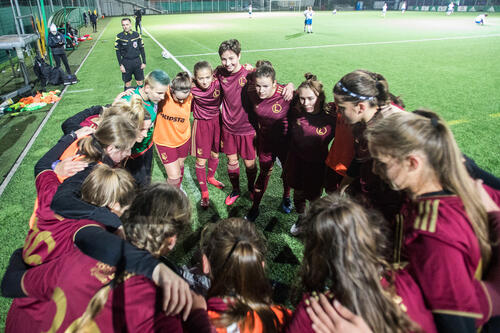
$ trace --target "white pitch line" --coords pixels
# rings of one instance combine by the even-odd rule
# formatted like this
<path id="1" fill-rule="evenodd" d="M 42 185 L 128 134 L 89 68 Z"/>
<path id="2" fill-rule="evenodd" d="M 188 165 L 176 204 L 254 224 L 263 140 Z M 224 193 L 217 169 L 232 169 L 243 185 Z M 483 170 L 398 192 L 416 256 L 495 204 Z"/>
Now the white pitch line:
<path id="1" fill-rule="evenodd" d="M 60 95 L 61 99 L 54 104 L 49 111 L 39 126 L 36 131 L 19 157 L 0 186 L 0 198 L 3 193 L 10 182 L 15 173 L 21 164 L 34 143 L 38 136 L 50 117 L 65 93 L 69 86 L 66 86 L 63 90 Z M 109 21 L 105 28 L 104 28 L 96 41 L 76 71 L 75 75 L 77 74 L 91 53 L 109 24 Z"/>
<path id="2" fill-rule="evenodd" d="M 86 92 L 95 90 L 92 88 L 88 88 L 90 89 L 74 90 L 67 91 L 68 95 L 70 93 L 75 93 Z"/>
<path id="3" fill-rule="evenodd" d="M 369 42 L 359 43 L 333 44 L 324 45 L 306 46 L 301 46 L 285 48 L 261 49 L 251 50 L 247 50 L 241 52 L 243 53 L 269 52 L 278 51 L 284 51 L 304 49 L 334 48 L 337 47 L 365 46 L 374 45 L 400 44 L 409 43 L 425 42 L 434 41 L 458 40 L 467 39 L 486 38 L 493 37 L 500 37 L 500 34 L 493 34 L 489 35 L 465 36 L 447 37 L 437 38 L 419 39 L 388 41 Z M 215 52 L 213 53 L 205 53 L 185 55 L 180 55 L 176 56 L 177 58 L 192 57 L 204 56 L 213 55 L 219 55 Z"/>

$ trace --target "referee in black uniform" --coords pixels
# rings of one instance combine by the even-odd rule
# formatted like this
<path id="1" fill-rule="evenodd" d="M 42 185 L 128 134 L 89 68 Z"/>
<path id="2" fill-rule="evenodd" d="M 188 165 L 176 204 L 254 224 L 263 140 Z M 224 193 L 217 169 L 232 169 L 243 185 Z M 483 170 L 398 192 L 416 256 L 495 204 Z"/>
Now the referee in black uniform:
<path id="1" fill-rule="evenodd" d="M 128 18 L 124 18 L 120 21 L 124 30 L 117 35 L 115 43 L 115 48 L 118 61 L 122 74 L 122 78 L 125 84 L 124 90 L 130 88 L 133 74 L 138 86 L 143 86 L 144 74 L 143 70 L 146 66 L 146 60 L 143 42 L 139 33 L 131 30 L 131 20 Z"/>

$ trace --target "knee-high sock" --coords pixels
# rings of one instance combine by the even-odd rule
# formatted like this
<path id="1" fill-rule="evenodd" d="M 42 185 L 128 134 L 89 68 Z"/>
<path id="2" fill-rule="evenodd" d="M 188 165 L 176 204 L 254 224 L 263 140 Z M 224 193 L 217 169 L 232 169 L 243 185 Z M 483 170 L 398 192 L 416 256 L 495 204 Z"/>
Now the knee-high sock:
<path id="1" fill-rule="evenodd" d="M 168 178 L 167 181 L 167 183 L 173 186 L 177 186 L 175 187 L 180 188 L 181 182 L 181 178 L 177 178 L 173 179 L 172 178 Z"/>
<path id="2" fill-rule="evenodd" d="M 252 208 L 256 210 L 259 206 L 263 196 L 267 188 L 268 183 L 272 172 L 273 165 L 272 161 L 267 163 L 260 163 L 260 168 L 259 175 L 255 184 L 254 191 L 253 204 Z"/>
<path id="3" fill-rule="evenodd" d="M 253 192 L 254 190 L 255 181 L 257 176 L 257 168 L 254 164 L 254 167 L 250 168 L 247 167 L 246 170 L 247 179 L 248 183 L 248 188 L 249 192 Z"/>
<path id="4" fill-rule="evenodd" d="M 283 198 L 288 198 L 290 197 L 290 193 L 291 189 L 288 183 L 286 178 L 286 174 L 284 170 L 285 169 L 283 169 L 281 177 L 282 178 L 283 186 Z"/>
<path id="5" fill-rule="evenodd" d="M 208 192 L 207 182 L 207 178 L 206 173 L 205 166 L 204 166 L 197 163 L 195 165 L 195 169 L 197 178 L 200 188 L 201 192 Z"/>
<path id="6" fill-rule="evenodd" d="M 299 214 L 303 214 L 305 212 L 306 202 L 306 196 L 304 192 L 295 190 L 293 199 L 295 208 L 297 213 Z"/>
<path id="7" fill-rule="evenodd" d="M 213 178 L 217 169 L 219 161 L 219 159 L 217 158 L 210 157 L 208 160 L 208 178 Z"/>
<path id="8" fill-rule="evenodd" d="M 228 172 L 228 176 L 233 187 L 233 190 L 240 191 L 239 178 L 240 169 L 239 168 L 239 162 L 232 164 L 231 165 L 228 161 L 228 167 L 227 165 Z"/>

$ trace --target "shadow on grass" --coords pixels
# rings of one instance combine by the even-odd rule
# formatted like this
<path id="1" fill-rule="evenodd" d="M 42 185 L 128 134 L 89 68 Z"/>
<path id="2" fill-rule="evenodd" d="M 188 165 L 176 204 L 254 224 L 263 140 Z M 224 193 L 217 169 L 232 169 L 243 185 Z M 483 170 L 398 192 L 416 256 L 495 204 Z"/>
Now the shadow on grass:
<path id="1" fill-rule="evenodd" d="M 10 128 L 0 139 L 1 144 L 0 147 L 0 159 L 5 151 L 9 150 L 14 144 L 16 142 L 21 138 L 29 125 L 36 119 L 36 115 L 30 115 Z M 13 118 L 9 118 L 6 123 L 1 126 L 9 126 L 9 124 Z"/>
<path id="2" fill-rule="evenodd" d="M 305 35 L 304 34 L 303 32 L 299 32 L 299 33 L 288 35 L 285 36 L 285 40 L 288 40 L 298 38 Z"/>

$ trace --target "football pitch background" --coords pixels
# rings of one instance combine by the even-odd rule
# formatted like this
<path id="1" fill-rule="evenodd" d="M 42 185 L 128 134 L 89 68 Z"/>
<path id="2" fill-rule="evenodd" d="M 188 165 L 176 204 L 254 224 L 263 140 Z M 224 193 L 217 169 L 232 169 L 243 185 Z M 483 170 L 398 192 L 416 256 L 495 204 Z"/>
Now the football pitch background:
<path id="1" fill-rule="evenodd" d="M 292 82 L 298 87 L 305 72 L 313 72 L 323 82 L 328 101 L 334 99 L 331 92 L 334 84 L 345 74 L 356 69 L 365 69 L 383 74 L 388 81 L 391 92 L 403 99 L 408 110 L 424 107 L 434 110 L 448 121 L 463 152 L 473 158 L 480 166 L 498 176 L 500 172 L 500 14 L 489 14 L 485 27 L 474 24 L 475 13 L 454 13 L 451 17 L 441 13 L 431 13 L 390 11 L 384 19 L 378 11 L 361 12 L 340 12 L 336 15 L 326 12 L 316 12 L 313 22 L 313 34 L 303 33 L 303 14 L 295 12 L 254 13 L 250 20 L 247 13 L 229 14 L 204 14 L 143 16 L 143 35 L 147 59 L 146 72 L 159 68 L 165 70 L 172 78 L 184 66 L 191 71 L 197 61 L 208 60 L 215 68 L 220 62 L 217 52 L 220 42 L 234 37 L 242 43 L 241 62 L 253 64 L 260 59 L 270 60 L 276 68 L 278 83 Z M 89 106 L 110 103 L 123 87 L 114 49 L 115 35 L 121 31 L 120 17 L 102 21 L 96 46 L 78 73 L 79 83 L 69 87 L 0 199 L 0 271 L 3 276 L 11 251 L 22 246 L 28 230 L 28 222 L 36 195 L 33 172 L 34 163 L 63 135 L 60 126 L 65 119 Z M 285 285 L 296 283 L 297 269 L 302 256 L 302 244 L 288 233 L 298 216 L 293 212 L 288 216 L 279 209 L 282 194 L 281 167 L 275 166 L 272 178 L 261 204 L 261 213 L 255 224 L 263 231 L 268 243 L 267 265 L 270 278 Z M 201 197 L 195 174 L 193 157 L 187 158 L 183 187 L 191 200 L 193 213 L 193 232 L 178 243 L 171 256 L 179 263 L 188 265 L 198 262 L 196 252 L 201 228 L 206 224 L 231 216 L 244 216 L 251 205 L 247 190 L 244 165 L 240 164 L 242 196 L 233 206 L 227 207 L 223 201 L 231 190 L 226 170 L 226 160 L 222 153 L 216 177 L 227 185 L 223 191 L 209 185 L 211 207 L 205 211 L 198 206 Z M 153 181 L 165 181 L 166 175 L 159 159 L 155 157 L 153 164 Z M 10 300 L 0 297 L 0 327 L 4 326 Z M 168 50 L 175 58 L 163 59 L 162 47 Z"/>

